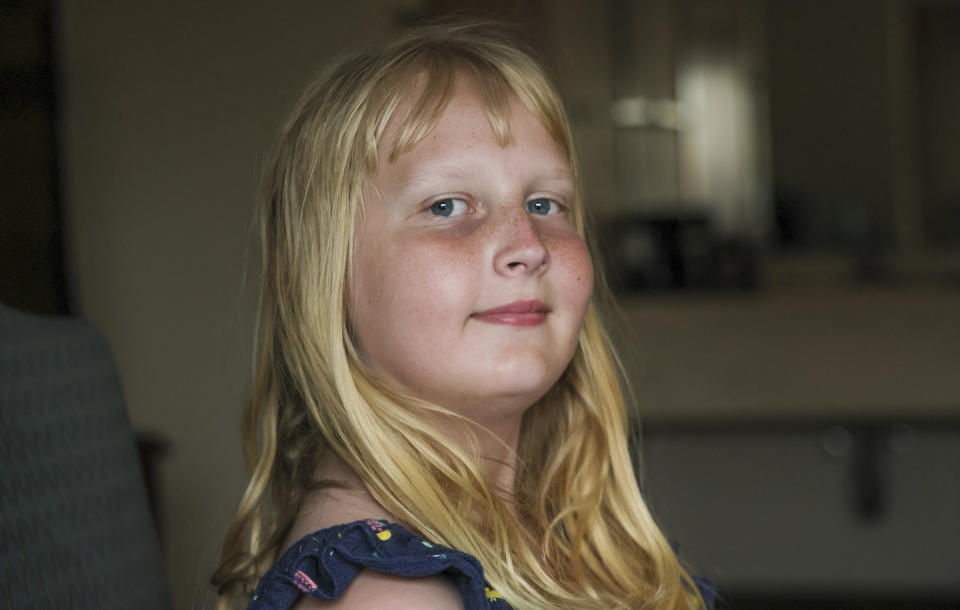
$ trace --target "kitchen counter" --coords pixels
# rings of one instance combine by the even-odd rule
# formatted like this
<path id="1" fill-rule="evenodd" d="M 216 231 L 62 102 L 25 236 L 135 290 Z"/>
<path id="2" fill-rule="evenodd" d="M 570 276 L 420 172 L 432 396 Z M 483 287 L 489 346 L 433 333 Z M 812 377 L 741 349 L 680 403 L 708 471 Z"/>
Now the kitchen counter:
<path id="1" fill-rule="evenodd" d="M 709 421 L 780 421 L 836 419 L 944 418 L 960 420 L 960 289 L 930 287 L 906 289 L 832 287 L 820 289 L 781 289 L 744 293 L 714 293 L 628 296 L 620 298 L 621 317 L 611 316 L 611 327 L 645 423 Z"/>

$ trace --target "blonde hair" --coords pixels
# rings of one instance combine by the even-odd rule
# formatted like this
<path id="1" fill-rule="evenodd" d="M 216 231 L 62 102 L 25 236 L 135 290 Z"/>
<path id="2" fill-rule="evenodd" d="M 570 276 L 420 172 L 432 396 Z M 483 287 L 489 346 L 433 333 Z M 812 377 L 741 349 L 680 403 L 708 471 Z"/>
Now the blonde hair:
<path id="1" fill-rule="evenodd" d="M 248 594 L 276 558 L 307 493 L 317 488 L 314 472 L 324 452 L 334 452 L 361 478 L 374 498 L 403 525 L 430 540 L 476 556 L 489 582 L 514 608 L 681 608 L 700 598 L 651 517 L 638 489 L 627 445 L 627 414 L 609 341 L 593 305 L 588 309 L 574 357 L 557 384 L 524 414 L 513 499 L 503 499 L 482 475 L 476 449 L 453 441 L 436 426 L 437 414 L 453 416 L 443 408 L 392 392 L 364 367 L 350 332 L 347 299 L 356 221 L 364 183 L 375 173 L 387 123 L 399 111 L 400 132 L 390 156 L 394 159 L 421 141 L 442 114 L 458 77 L 469 76 L 477 84 L 496 136 L 503 145 L 510 141 L 510 99 L 515 95 L 556 140 L 577 172 L 570 128 L 558 96 L 537 63 L 491 27 L 469 23 L 421 27 L 379 53 L 353 56 L 338 63 L 306 91 L 275 147 L 261 219 L 263 261 L 254 388 L 244 419 L 244 455 L 251 478 L 223 547 L 221 566 L 213 580 L 226 607 L 232 593 Z M 573 222 L 583 236 L 585 223 L 578 193 Z"/>

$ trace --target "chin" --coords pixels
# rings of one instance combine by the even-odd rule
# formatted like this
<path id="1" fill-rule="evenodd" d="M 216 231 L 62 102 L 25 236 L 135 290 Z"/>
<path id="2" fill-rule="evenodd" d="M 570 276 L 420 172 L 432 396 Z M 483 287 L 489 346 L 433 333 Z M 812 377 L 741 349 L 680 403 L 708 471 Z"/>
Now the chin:
<path id="1" fill-rule="evenodd" d="M 499 383 L 488 385 L 488 391 L 494 399 L 504 403 L 513 403 L 519 408 L 526 409 L 548 392 L 563 372 L 562 368 L 555 374 L 544 367 L 516 367 L 508 374 L 499 378 Z"/>
<path id="2" fill-rule="evenodd" d="M 517 421 L 548 391 L 549 386 L 535 391 L 505 391 L 501 393 L 489 394 L 476 398 L 476 405 L 472 401 L 461 405 L 459 413 L 482 425 L 495 429 L 504 424 Z"/>

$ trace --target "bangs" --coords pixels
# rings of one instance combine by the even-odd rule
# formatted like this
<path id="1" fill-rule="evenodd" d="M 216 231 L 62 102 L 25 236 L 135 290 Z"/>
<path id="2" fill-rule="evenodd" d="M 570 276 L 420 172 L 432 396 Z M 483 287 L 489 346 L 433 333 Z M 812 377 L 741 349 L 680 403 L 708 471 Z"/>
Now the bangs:
<path id="1" fill-rule="evenodd" d="M 423 140 L 438 122 L 453 94 L 457 79 L 468 78 L 475 87 L 498 145 L 507 146 L 513 142 L 511 123 L 511 96 L 516 96 L 544 127 L 572 163 L 562 110 L 554 101 L 547 84 L 538 82 L 538 72 L 526 76 L 520 67 L 497 65 L 487 58 L 469 54 L 463 49 L 421 47 L 398 59 L 371 95 L 371 120 L 367 124 L 373 127 L 367 141 L 367 166 L 371 174 L 375 173 L 387 125 L 392 121 L 396 121 L 397 135 L 387 158 L 392 162 Z"/>
<path id="2" fill-rule="evenodd" d="M 446 108 L 453 93 L 457 79 L 466 76 L 477 88 L 481 102 L 497 142 L 501 146 L 506 146 L 513 142 L 510 120 L 510 96 L 514 91 L 501 75 L 493 70 L 471 63 L 450 61 L 446 58 L 431 57 L 428 64 L 422 67 L 418 74 L 405 78 L 405 82 L 417 84 L 412 88 L 414 93 L 406 102 L 404 116 L 399 117 L 399 130 L 393 148 L 389 153 L 389 159 L 392 163 L 400 155 L 410 150 L 426 137 L 436 124 Z"/>

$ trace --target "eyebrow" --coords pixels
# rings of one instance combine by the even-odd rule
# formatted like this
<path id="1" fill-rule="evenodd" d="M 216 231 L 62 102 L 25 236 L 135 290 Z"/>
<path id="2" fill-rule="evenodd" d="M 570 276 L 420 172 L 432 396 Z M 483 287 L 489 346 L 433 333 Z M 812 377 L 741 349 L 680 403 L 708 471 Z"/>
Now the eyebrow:
<path id="1" fill-rule="evenodd" d="M 403 195 L 409 191 L 436 179 L 461 179 L 470 175 L 474 172 L 468 167 L 460 163 L 439 162 L 429 164 L 426 169 L 421 167 L 408 174 L 400 184 L 399 195 Z M 558 165 L 554 165 L 537 174 L 536 178 L 549 181 L 573 181 L 574 175 L 569 167 Z"/>
<path id="2" fill-rule="evenodd" d="M 565 166 L 559 166 L 554 169 L 544 172 L 543 177 L 550 180 L 562 180 L 573 181 L 574 175 L 571 169 Z"/>
<path id="3" fill-rule="evenodd" d="M 431 181 L 447 179 L 461 179 L 471 174 L 470 169 L 459 163 L 430 163 L 425 169 L 422 165 L 410 173 L 400 182 L 397 196 L 402 198 L 412 191 L 431 185 Z"/>

